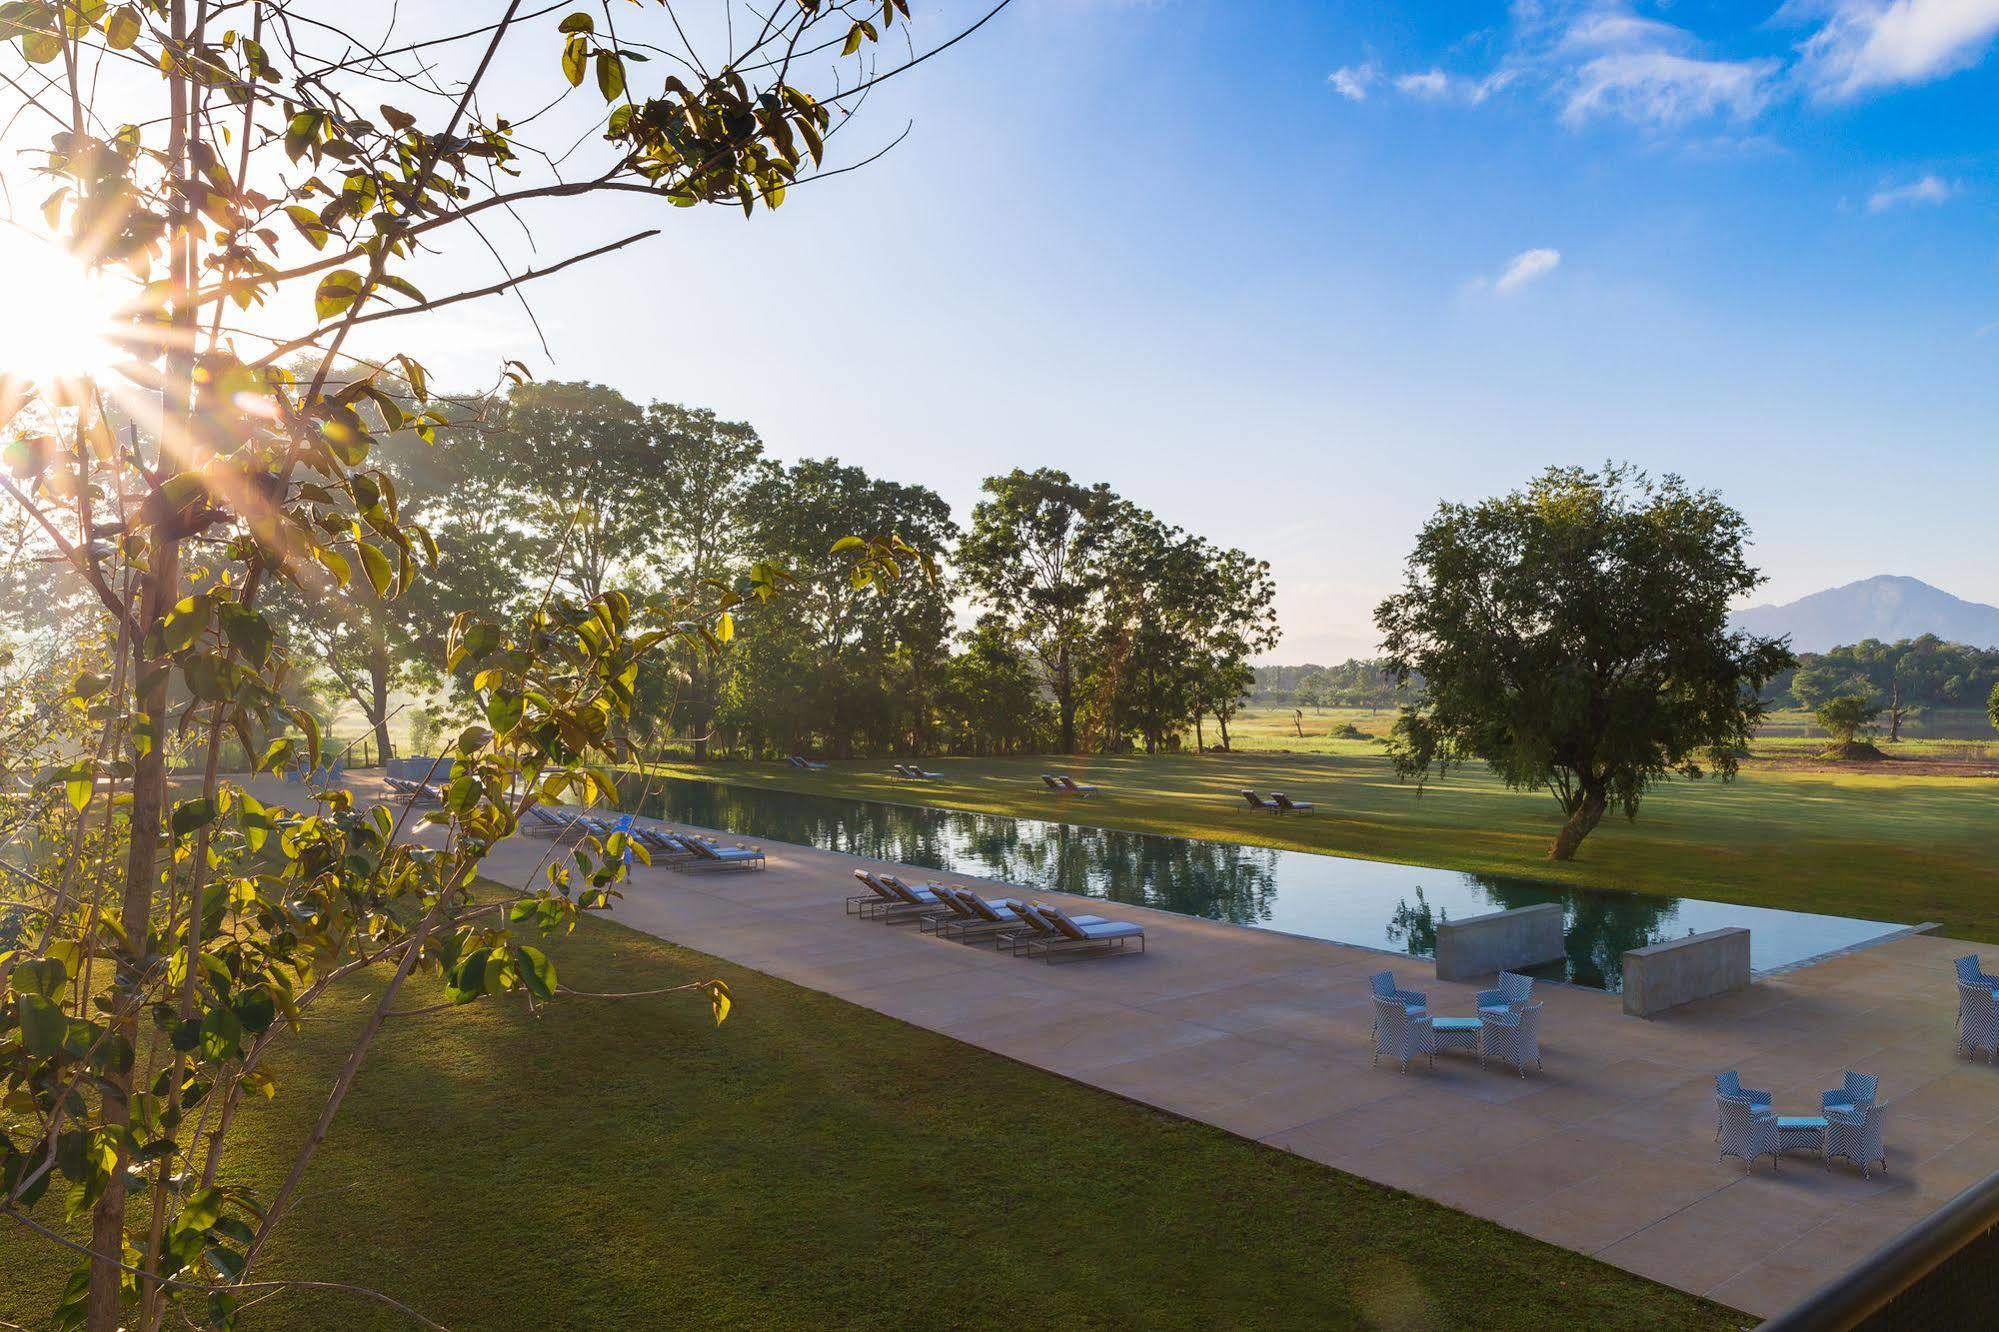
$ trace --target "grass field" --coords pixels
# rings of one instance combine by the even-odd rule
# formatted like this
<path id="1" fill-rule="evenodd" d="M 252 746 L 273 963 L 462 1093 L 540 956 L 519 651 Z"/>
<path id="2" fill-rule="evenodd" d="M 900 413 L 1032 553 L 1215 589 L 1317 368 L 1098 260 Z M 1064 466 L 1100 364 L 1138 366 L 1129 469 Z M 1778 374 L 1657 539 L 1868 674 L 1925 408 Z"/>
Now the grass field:
<path id="1" fill-rule="evenodd" d="M 1999 779 L 1968 777 L 1889 776 L 1751 766 L 1735 782 L 1673 781 L 1652 792 L 1634 824 L 1614 814 L 1588 839 L 1575 863 L 1561 866 L 1545 858 L 1561 815 L 1547 795 L 1511 792 L 1476 766 L 1422 791 L 1399 780 L 1377 744 L 1320 737 L 1293 744 L 1311 752 L 976 760 L 947 758 L 925 760 L 945 778 L 917 785 L 889 776 L 886 761 L 854 760 L 808 774 L 774 763 L 668 764 L 668 772 L 997 813 L 1061 817 L 1117 828 L 1239 841 L 1473 871 L 1527 875 L 1599 887 L 1632 889 L 1903 922 L 1939 921 L 1953 937 L 1999 942 Z M 1248 809 L 1237 792 L 1246 787 L 1316 802 L 1315 815 L 1280 820 Z M 1087 803 L 1046 793 L 1037 774 L 1055 767 L 1102 787 L 1102 796 Z"/>
<path id="2" fill-rule="evenodd" d="M 736 1015 L 718 1030 L 700 997 L 558 1002 L 537 1019 L 495 1004 L 413 1019 L 384 1033 L 259 1276 L 341 1280 L 384 1290 L 453 1329 L 904 1326 L 1723 1328 L 1745 1325 L 1740 1315 L 1465 1215 L 1061 1079 L 807 990 L 594 919 L 552 950 L 568 986 L 618 992 L 720 975 L 735 991 Z M 310 1121 L 366 993 L 353 991 L 279 1065 L 285 1093 L 249 1121 L 227 1172 L 237 1181 L 274 1185 L 282 1151 Z M 42 1239 L 0 1228 L 0 1326 L 43 1327 L 68 1263 Z M 242 1321 L 247 1329 L 408 1328 L 397 1314 L 346 1297 L 293 1294 L 257 1306 Z M 406 1007 L 433 1001 L 428 984 Z"/>

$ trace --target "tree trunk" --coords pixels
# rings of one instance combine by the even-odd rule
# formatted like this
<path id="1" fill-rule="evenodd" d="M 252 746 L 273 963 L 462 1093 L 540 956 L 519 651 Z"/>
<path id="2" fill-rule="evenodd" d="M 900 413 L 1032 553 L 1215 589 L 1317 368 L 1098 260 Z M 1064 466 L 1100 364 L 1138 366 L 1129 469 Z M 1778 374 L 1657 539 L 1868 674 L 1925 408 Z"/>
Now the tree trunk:
<path id="1" fill-rule="evenodd" d="M 1197 752 L 1205 752 L 1206 747 L 1204 738 L 1203 713 L 1198 709 L 1194 715 L 1197 743 Z"/>
<path id="2" fill-rule="evenodd" d="M 1055 674 L 1055 681 L 1060 723 L 1060 753 L 1071 754 L 1076 752 L 1075 714 L 1076 707 L 1073 695 L 1073 684 L 1068 651 L 1065 645 L 1058 656 Z"/>
<path id="3" fill-rule="evenodd" d="M 1558 834 L 1550 850 L 1550 859 L 1566 862 L 1573 860 L 1580 845 L 1601 821 L 1607 809 L 1607 794 L 1601 786 L 1585 786 L 1580 801 Z"/>
<path id="4" fill-rule="evenodd" d="M 130 836 L 119 923 L 136 972 L 149 946 L 151 910 L 159 879 L 157 854 L 166 797 L 165 743 L 170 733 L 167 693 L 168 662 L 149 658 L 134 675 L 139 691 L 134 700 L 146 749 L 135 755 L 129 823 Z M 86 1308 L 86 1326 L 93 1332 L 114 1332 L 121 1324 L 122 1272 L 116 1261 L 123 1255 L 127 1191 L 121 1184 L 129 1160 L 121 1149 L 113 1172 L 114 1181 L 93 1208 L 91 1246 L 93 1254 Z M 156 527 L 139 625 L 149 639 L 178 599 L 180 549 L 169 533 Z M 103 1083 L 103 1119 L 106 1126 L 121 1127 L 129 1123 L 132 1071 L 108 1073 Z M 136 1013 L 124 1001 L 122 984 L 113 990 L 125 1011 L 110 1024 L 113 1031 L 136 1048 L 138 1040 Z"/>
<path id="5" fill-rule="evenodd" d="M 366 711 L 374 732 L 376 746 L 385 766 L 392 752 L 392 748 L 388 725 L 388 706 L 390 663 L 386 646 L 379 644 L 371 652 L 369 664 L 371 703 Z"/>
<path id="6" fill-rule="evenodd" d="M 1217 710 L 1216 716 L 1221 739 L 1221 749 L 1225 752 L 1232 752 L 1232 744 L 1228 729 L 1228 715 L 1227 711 Z"/>

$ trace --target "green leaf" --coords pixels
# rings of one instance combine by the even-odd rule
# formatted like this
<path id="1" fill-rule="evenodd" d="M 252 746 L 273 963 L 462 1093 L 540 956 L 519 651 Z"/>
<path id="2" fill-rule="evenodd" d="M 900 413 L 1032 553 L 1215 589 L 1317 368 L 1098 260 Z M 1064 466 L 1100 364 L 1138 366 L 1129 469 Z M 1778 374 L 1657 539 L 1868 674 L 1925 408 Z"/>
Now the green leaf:
<path id="1" fill-rule="evenodd" d="M 599 51 L 596 57 L 596 80 L 601 94 L 607 102 L 615 101 L 623 92 L 625 87 L 625 76 L 623 62 L 616 53 L 609 51 Z"/>
<path id="2" fill-rule="evenodd" d="M 856 21 L 850 28 L 842 48 L 841 55 L 848 56 L 855 54 L 859 49 L 863 39 L 864 23 Z"/>
<path id="3" fill-rule="evenodd" d="M 299 205 L 286 206 L 285 212 L 303 238 L 316 250 L 323 249 L 331 235 L 331 231 L 313 210 Z"/>
<path id="4" fill-rule="evenodd" d="M 563 19 L 558 26 L 558 31 L 566 34 L 587 33 L 594 33 L 594 22 L 592 16 L 585 12 L 578 11 L 570 14 Z"/>
<path id="5" fill-rule="evenodd" d="M 512 731 L 521 719 L 524 709 L 523 701 L 520 694 L 496 690 L 488 697 L 485 713 L 488 725 L 496 736 L 503 736 Z"/>
<path id="6" fill-rule="evenodd" d="M 361 296 L 364 286 L 364 278 L 354 270 L 340 269 L 327 274 L 321 281 L 315 291 L 315 310 L 317 319 L 324 320 L 336 317 L 350 308 Z"/>
<path id="7" fill-rule="evenodd" d="M 325 120 L 324 113 L 312 110 L 304 110 L 293 116 L 288 125 L 285 137 L 285 149 L 291 160 L 296 162 L 316 143 L 320 129 Z"/>
<path id="8" fill-rule="evenodd" d="M 190 655 L 181 662 L 181 672 L 190 690 L 196 697 L 210 701 L 225 701 L 233 697 L 235 688 L 235 673 L 222 655 L 214 652 L 203 652 Z"/>
<path id="9" fill-rule="evenodd" d="M 204 796 L 180 801 L 174 807 L 171 819 L 172 831 L 175 837 L 183 837 L 214 820 L 216 816 L 216 806 L 213 800 Z"/>
<path id="10" fill-rule="evenodd" d="M 61 1051 L 68 1027 L 68 1018 L 57 1004 L 43 995 L 31 993 L 18 996 L 22 1045 L 36 1058 L 49 1058 Z"/>
<path id="11" fill-rule="evenodd" d="M 556 986 L 556 970 L 553 961 L 538 949 L 530 946 L 521 946 L 516 951 L 516 964 L 520 972 L 523 984 L 535 997 L 545 1000 L 552 999 Z"/>
<path id="12" fill-rule="evenodd" d="M 208 1187 L 194 1190 L 187 1198 L 177 1222 L 177 1228 L 205 1232 L 221 1218 L 224 1202 L 224 1196 L 219 1188 Z"/>
<path id="13" fill-rule="evenodd" d="M 561 65 L 564 76 L 572 87 L 581 85 L 588 60 L 588 43 L 580 33 L 569 37 L 564 46 L 561 58 Z"/>
<path id="14" fill-rule="evenodd" d="M 113 50 L 126 50 L 135 44 L 141 34 L 142 28 L 139 16 L 128 4 L 113 11 L 106 19 L 103 26 L 108 46 Z"/>
<path id="15" fill-rule="evenodd" d="M 831 548 L 830 554 L 837 555 L 849 550 L 865 547 L 867 543 L 862 537 L 850 535 L 839 538 Z"/>
<path id="16" fill-rule="evenodd" d="M 50 957 L 19 962 L 11 970 L 8 980 L 9 989 L 17 995 L 37 995 L 53 1001 L 59 1000 L 67 984 L 68 970 L 61 959 Z"/>
<path id="17" fill-rule="evenodd" d="M 377 595 L 386 598 L 394 581 L 394 569 L 386 555 L 370 542 L 360 542 L 357 547 L 365 575 Z"/>
<path id="18" fill-rule="evenodd" d="M 191 649 L 208 626 L 213 599 L 206 594 L 181 599 L 171 610 L 162 625 L 161 632 L 164 650 L 168 653 L 180 653 Z"/>
<path id="19" fill-rule="evenodd" d="M 260 668 L 267 662 L 276 632 L 262 613 L 235 602 L 224 602 L 219 608 L 221 626 L 227 641 L 252 666 Z"/>
<path id="20" fill-rule="evenodd" d="M 233 1011 L 225 1007 L 215 1007 L 207 1010 L 202 1017 L 200 1027 L 200 1047 L 203 1055 L 214 1062 L 234 1058 L 238 1054 L 243 1030 L 241 1023 Z"/>

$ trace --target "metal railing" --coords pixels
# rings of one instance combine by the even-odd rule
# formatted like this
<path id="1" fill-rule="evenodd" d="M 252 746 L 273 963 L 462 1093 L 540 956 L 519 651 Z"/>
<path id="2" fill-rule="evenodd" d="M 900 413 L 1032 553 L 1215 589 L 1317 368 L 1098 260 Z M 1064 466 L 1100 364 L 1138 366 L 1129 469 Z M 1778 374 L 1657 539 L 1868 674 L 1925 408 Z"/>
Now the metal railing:
<path id="1" fill-rule="evenodd" d="M 1881 1248 L 1829 1285 L 1761 1326 L 1764 1332 L 1923 1332 L 1937 1328 L 1999 1325 L 1999 1172 L 1965 1190 L 1939 1210 Z"/>

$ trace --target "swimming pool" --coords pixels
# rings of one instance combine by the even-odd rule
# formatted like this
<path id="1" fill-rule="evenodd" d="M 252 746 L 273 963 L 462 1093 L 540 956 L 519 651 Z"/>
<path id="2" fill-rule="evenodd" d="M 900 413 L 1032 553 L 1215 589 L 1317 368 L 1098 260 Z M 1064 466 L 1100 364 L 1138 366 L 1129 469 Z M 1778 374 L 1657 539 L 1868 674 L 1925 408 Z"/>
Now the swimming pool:
<path id="1" fill-rule="evenodd" d="M 1564 906 L 1568 956 L 1536 973 L 1612 991 L 1621 987 L 1621 956 L 1624 950 L 1725 926 L 1750 928 L 1753 969 L 1770 971 L 1903 929 L 1891 923 L 1511 878 L 1244 845 L 688 779 L 654 778 L 639 812 L 666 820 L 1013 884 L 1039 887 L 1422 957 L 1433 956 L 1438 922 L 1550 901 Z"/>

